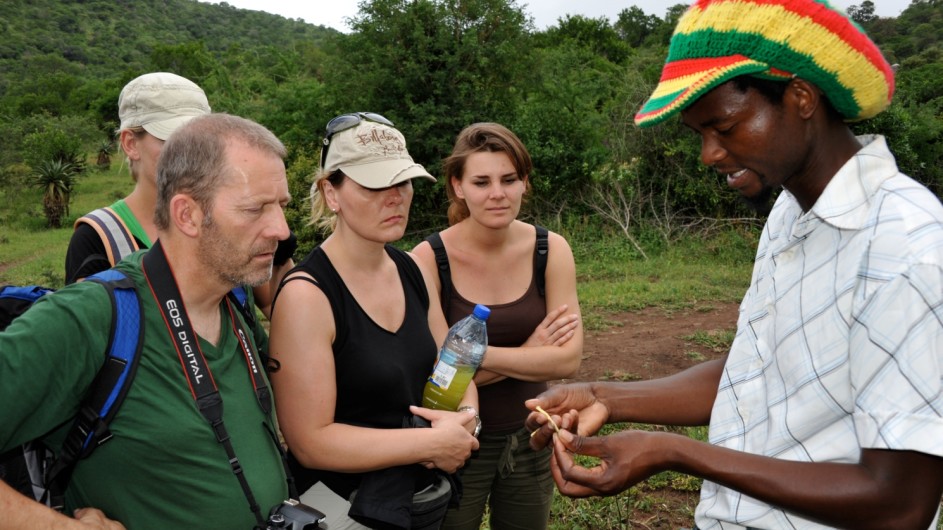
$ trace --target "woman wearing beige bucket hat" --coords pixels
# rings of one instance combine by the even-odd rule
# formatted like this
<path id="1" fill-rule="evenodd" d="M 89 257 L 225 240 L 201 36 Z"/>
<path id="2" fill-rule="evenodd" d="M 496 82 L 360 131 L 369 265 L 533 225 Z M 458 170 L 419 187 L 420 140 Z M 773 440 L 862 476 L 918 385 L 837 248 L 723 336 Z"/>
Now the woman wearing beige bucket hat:
<path id="1" fill-rule="evenodd" d="M 131 174 L 135 184 L 130 194 L 108 206 L 90 212 L 76 221 L 66 256 L 65 273 L 66 283 L 72 283 L 109 268 L 134 251 L 151 247 L 158 233 L 153 219 L 156 206 L 158 158 L 165 142 L 176 129 L 195 117 L 211 113 L 211 109 L 203 89 L 188 79 L 169 72 L 153 72 L 139 76 L 125 85 L 119 96 L 118 107 L 120 121 L 118 142 L 127 159 Z M 275 269 L 272 282 L 253 288 L 254 302 L 267 316 L 275 284 L 293 264 L 290 259 L 296 245 L 293 236 L 280 244 L 275 259 Z"/>
<path id="2" fill-rule="evenodd" d="M 196 116 L 208 114 L 211 110 L 204 91 L 192 81 L 172 73 L 154 72 L 141 75 L 127 83 L 120 93 L 118 102 L 120 123 L 117 142 L 125 154 L 135 187 L 129 195 L 76 221 L 66 259 L 66 282 L 71 283 L 108 268 L 128 254 L 140 248 L 149 248 L 156 237 L 157 231 L 153 221 L 156 199 L 157 161 L 165 141 L 174 130 Z M 126 245 L 121 237 L 112 245 L 106 245 L 108 232 L 101 234 L 97 229 L 102 224 L 120 226 L 131 238 Z"/>
<path id="3" fill-rule="evenodd" d="M 477 447 L 475 411 L 449 412 L 420 408 L 422 390 L 447 331 L 442 311 L 428 293 L 434 292 L 429 273 L 421 270 L 411 255 L 389 245 L 404 236 L 413 192 L 413 179 L 435 180 L 409 156 L 403 135 L 382 115 L 362 112 L 338 116 L 328 123 L 322 154 L 321 168 L 312 187 L 312 221 L 330 235 L 287 275 L 278 292 L 272 315 L 271 353 L 278 366 L 271 376 L 281 425 L 300 492 L 310 487 L 301 500 L 328 514 L 328 528 L 364 528 L 383 524 L 403 528 L 438 528 L 454 490 L 447 475 L 458 470 Z M 477 390 L 471 385 L 462 402 L 477 409 Z M 425 423 L 432 428 L 411 428 Z"/>

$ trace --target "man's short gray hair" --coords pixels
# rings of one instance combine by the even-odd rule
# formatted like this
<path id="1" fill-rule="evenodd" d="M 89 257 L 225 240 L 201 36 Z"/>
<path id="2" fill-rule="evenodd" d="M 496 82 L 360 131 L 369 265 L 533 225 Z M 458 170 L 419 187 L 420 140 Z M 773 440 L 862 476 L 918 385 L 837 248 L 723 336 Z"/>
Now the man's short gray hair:
<path id="1" fill-rule="evenodd" d="M 215 113 L 194 118 L 176 130 L 168 139 L 162 149 L 157 168 L 157 198 L 154 222 L 158 229 L 165 230 L 170 226 L 169 202 L 173 196 L 182 193 L 189 195 L 198 203 L 205 213 L 209 214 L 217 190 L 221 182 L 231 171 L 226 162 L 226 146 L 233 141 L 242 141 L 252 147 L 277 156 L 284 161 L 286 149 L 280 140 L 264 126 L 247 119 L 223 113 Z"/>

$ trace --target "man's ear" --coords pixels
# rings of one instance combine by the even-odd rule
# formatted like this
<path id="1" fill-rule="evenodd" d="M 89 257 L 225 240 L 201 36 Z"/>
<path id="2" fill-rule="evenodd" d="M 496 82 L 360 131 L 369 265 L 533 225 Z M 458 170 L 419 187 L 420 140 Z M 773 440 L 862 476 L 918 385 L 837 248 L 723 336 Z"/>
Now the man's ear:
<path id="1" fill-rule="evenodd" d="M 190 237 L 197 237 L 200 232 L 205 214 L 200 206 L 191 196 L 184 194 L 176 194 L 170 201 L 170 223 L 184 234 Z"/>
<path id="2" fill-rule="evenodd" d="M 825 96 L 817 86 L 808 81 L 801 78 L 796 78 L 791 80 L 787 89 L 785 97 L 791 98 L 791 102 L 795 104 L 799 114 L 802 119 L 808 119 L 812 117 L 819 108 L 826 104 L 824 100 Z"/>

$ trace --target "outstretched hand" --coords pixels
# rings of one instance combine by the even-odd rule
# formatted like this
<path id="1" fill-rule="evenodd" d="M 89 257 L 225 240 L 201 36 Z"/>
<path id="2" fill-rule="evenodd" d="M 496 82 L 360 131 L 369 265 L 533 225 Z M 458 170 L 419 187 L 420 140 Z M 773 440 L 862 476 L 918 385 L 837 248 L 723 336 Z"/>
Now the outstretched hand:
<path id="1" fill-rule="evenodd" d="M 525 406 L 532 411 L 525 420 L 525 426 L 533 433 L 530 443 L 531 447 L 536 450 L 546 447 L 555 431 L 546 416 L 541 412 L 537 412 L 538 406 L 550 415 L 560 428 L 586 436 L 594 434 L 608 421 L 610 414 L 608 407 L 596 398 L 591 384 L 585 383 L 553 385 L 535 398 L 525 401 Z"/>
<path id="2" fill-rule="evenodd" d="M 659 433 L 632 430 L 601 437 L 585 437 L 564 431 L 554 437 L 554 450 L 551 462 L 551 471 L 558 489 L 562 494 L 572 497 L 608 496 L 617 494 L 661 471 L 657 463 L 662 460 L 662 448 L 658 444 Z M 599 458 L 597 466 L 589 468 L 577 464 L 573 455 L 583 455 Z"/>

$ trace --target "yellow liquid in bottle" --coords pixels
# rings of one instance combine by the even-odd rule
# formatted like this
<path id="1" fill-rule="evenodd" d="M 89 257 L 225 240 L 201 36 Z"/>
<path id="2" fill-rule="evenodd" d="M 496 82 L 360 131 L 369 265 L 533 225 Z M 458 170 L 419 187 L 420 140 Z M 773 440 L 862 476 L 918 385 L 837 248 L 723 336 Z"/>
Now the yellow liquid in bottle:
<path id="1" fill-rule="evenodd" d="M 427 408 L 434 409 L 454 411 L 458 408 L 467 387 L 474 375 L 475 368 L 467 365 L 451 366 L 440 361 L 436 366 L 433 373 L 429 378 L 424 388 L 422 406 Z"/>

